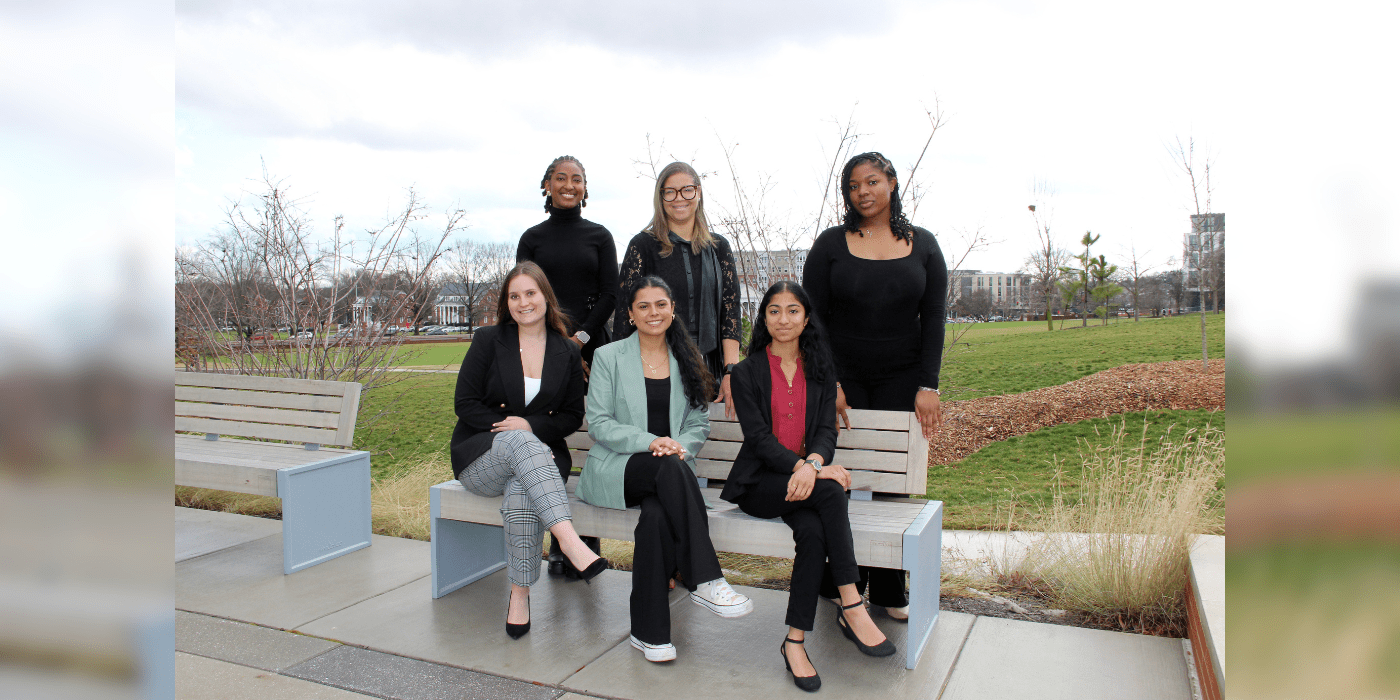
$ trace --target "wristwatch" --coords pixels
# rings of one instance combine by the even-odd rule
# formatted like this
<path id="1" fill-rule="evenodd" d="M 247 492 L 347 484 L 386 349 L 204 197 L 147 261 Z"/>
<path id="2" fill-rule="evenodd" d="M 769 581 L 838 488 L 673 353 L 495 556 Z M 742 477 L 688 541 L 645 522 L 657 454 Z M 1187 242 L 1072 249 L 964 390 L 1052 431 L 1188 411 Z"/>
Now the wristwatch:
<path id="1" fill-rule="evenodd" d="M 580 330 L 575 333 L 575 337 L 579 339 L 583 344 L 587 344 L 590 340 L 590 336 L 585 330 Z"/>
<path id="2" fill-rule="evenodd" d="M 815 470 L 819 473 L 824 466 L 818 461 L 814 459 L 804 459 L 803 462 L 812 465 Z"/>
<path id="3" fill-rule="evenodd" d="M 939 388 L 919 386 L 917 391 L 933 391 L 937 395 L 941 395 Z"/>
<path id="4" fill-rule="evenodd" d="M 732 363 L 730 364 L 726 364 L 723 369 L 723 374 L 727 375 L 731 374 L 734 368 L 737 367 L 737 363 Z"/>

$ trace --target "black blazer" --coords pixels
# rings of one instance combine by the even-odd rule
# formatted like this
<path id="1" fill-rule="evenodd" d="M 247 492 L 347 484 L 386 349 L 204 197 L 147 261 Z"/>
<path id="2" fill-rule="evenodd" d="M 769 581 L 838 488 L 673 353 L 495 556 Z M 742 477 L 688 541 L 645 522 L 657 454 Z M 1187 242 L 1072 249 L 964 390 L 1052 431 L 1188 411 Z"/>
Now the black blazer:
<path id="1" fill-rule="evenodd" d="M 794 464 L 807 455 L 798 455 L 781 444 L 774 433 L 771 412 L 772 380 L 767 351 L 747 357 L 731 373 L 731 394 L 745 441 L 734 461 L 720 498 L 735 503 L 746 491 L 748 486 L 757 482 L 763 469 L 790 476 Z M 805 441 L 808 454 L 815 453 L 821 456 L 824 464 L 832 463 L 837 438 L 836 417 L 836 378 L 833 371 L 823 382 L 817 382 L 808 377 L 805 422 Z"/>
<path id="2" fill-rule="evenodd" d="M 518 325 L 479 327 L 460 368 L 454 401 L 458 421 L 452 436 L 450 450 L 454 477 L 489 449 L 495 436 L 491 426 L 509 416 L 521 416 L 528 422 L 534 434 L 552 449 L 557 465 L 571 465 L 565 438 L 579 428 L 583 419 L 586 388 L 577 344 L 553 332 L 548 332 L 539 393 L 528 405 L 524 403 L 524 379 L 519 350 Z"/>

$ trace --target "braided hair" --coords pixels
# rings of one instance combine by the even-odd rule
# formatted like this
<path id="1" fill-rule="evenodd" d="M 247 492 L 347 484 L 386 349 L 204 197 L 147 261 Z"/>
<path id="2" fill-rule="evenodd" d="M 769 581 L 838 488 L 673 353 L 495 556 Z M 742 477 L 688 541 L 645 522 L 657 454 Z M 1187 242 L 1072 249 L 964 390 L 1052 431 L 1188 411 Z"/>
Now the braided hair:
<path id="1" fill-rule="evenodd" d="M 847 232 L 863 234 L 860 228 L 862 217 L 851 204 L 849 182 L 854 168 L 863 163 L 869 163 L 878 169 L 890 179 L 892 186 L 889 210 L 890 214 L 890 229 L 896 239 L 912 243 L 913 226 L 902 211 L 896 171 L 892 163 L 879 152 L 867 152 L 852 157 L 844 167 L 840 184 L 845 210 L 843 225 Z"/>
<path id="2" fill-rule="evenodd" d="M 544 207 L 547 213 L 553 210 L 552 200 L 548 191 L 547 186 L 557 167 L 562 162 L 571 162 L 578 166 L 583 176 L 584 184 L 584 194 L 580 204 L 580 209 L 586 205 L 588 195 L 586 175 L 586 170 L 582 164 L 576 157 L 569 155 L 562 155 L 551 162 L 542 179 L 540 186 L 545 200 Z"/>

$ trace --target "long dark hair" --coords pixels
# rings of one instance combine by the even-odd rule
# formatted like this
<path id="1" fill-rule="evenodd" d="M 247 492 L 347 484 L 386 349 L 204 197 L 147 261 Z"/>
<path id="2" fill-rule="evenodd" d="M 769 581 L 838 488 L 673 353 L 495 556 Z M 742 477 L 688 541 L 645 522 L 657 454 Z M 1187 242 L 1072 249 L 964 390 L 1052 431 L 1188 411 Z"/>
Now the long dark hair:
<path id="1" fill-rule="evenodd" d="M 497 326 L 518 325 L 509 312 L 508 303 L 509 286 L 514 279 L 520 276 L 528 276 L 535 282 L 544 296 L 547 305 L 545 318 L 546 328 L 568 338 L 567 327 L 569 318 L 559 305 L 551 286 L 543 270 L 533 261 L 525 261 L 515 266 L 505 277 L 498 292 L 497 315 Z"/>
<path id="2" fill-rule="evenodd" d="M 683 389 L 689 404 L 693 408 L 701 408 L 715 395 L 716 389 L 715 381 L 708 369 L 703 358 L 680 317 L 674 314 L 665 335 L 665 340 L 670 352 L 677 360 Z M 628 291 L 628 309 L 632 306 L 638 293 L 647 288 L 660 288 L 674 305 L 674 297 L 668 284 L 659 277 L 648 275 L 636 280 Z"/>
<path id="3" fill-rule="evenodd" d="M 758 307 L 759 317 L 753 325 L 751 339 L 746 353 L 748 357 L 759 357 L 772 342 L 772 337 L 766 326 L 766 310 L 774 297 L 781 292 L 791 293 L 803 307 L 808 322 L 797 340 L 803 362 L 805 375 L 814 382 L 823 382 L 832 373 L 833 363 L 820 321 L 814 312 L 810 297 L 801 285 L 793 281 L 784 280 L 774 283 L 767 291 Z"/>
<path id="4" fill-rule="evenodd" d="M 890 179 L 892 184 L 891 197 L 889 206 L 891 231 L 897 239 L 907 242 L 912 242 L 913 227 L 902 211 L 896 171 L 893 165 L 888 159 L 878 152 L 867 152 L 852 157 L 844 167 L 840 184 L 845 209 L 843 225 L 846 231 L 852 233 L 859 233 L 862 217 L 851 204 L 849 182 L 854 168 L 863 163 L 869 163 L 878 169 Z"/>

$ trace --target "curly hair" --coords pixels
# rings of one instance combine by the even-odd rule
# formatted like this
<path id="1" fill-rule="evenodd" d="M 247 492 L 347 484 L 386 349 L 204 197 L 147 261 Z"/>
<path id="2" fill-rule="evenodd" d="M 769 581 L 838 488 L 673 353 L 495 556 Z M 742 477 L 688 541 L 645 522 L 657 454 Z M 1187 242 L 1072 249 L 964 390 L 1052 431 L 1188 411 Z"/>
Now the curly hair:
<path id="1" fill-rule="evenodd" d="M 540 186 L 545 199 L 544 208 L 548 212 L 553 210 L 552 200 L 547 188 L 547 184 L 554 173 L 558 165 L 563 162 L 571 162 L 578 166 L 583 176 L 584 186 L 584 194 L 579 207 L 586 207 L 588 194 L 586 175 L 586 170 L 583 165 L 576 157 L 569 155 L 562 155 L 551 162 L 542 179 Z"/>
<path id="2" fill-rule="evenodd" d="M 892 163 L 879 152 L 867 152 L 852 157 L 844 167 L 840 183 L 845 209 L 843 225 L 846 231 L 852 233 L 862 233 L 860 227 L 863 218 L 851 204 L 849 182 L 854 168 L 863 163 L 869 163 L 878 169 L 890 179 L 892 187 L 889 209 L 890 215 L 889 226 L 896 239 L 912 243 L 913 226 L 902 211 L 896 171 Z"/>
<path id="3" fill-rule="evenodd" d="M 791 293 L 803 307 L 808 322 L 798 338 L 799 349 L 803 362 L 803 370 L 806 376 L 816 382 L 822 382 L 834 373 L 834 364 L 826 341 L 821 323 L 814 311 L 810 297 L 803 287 L 794 281 L 784 280 L 773 284 L 767 291 L 758 307 L 760 319 L 766 318 L 766 310 L 774 297 L 779 293 Z M 755 322 L 746 353 L 748 357 L 758 357 L 772 342 L 772 337 L 765 322 Z"/>
<path id="4" fill-rule="evenodd" d="M 546 305 L 545 320 L 547 329 L 567 338 L 569 336 L 567 329 L 570 319 L 560 306 L 544 271 L 533 261 L 526 261 L 519 264 L 507 273 L 501 284 L 497 297 L 497 326 L 518 325 L 510 313 L 508 305 L 509 287 L 512 281 L 519 276 L 527 276 L 535 282 L 545 299 Z"/>
<path id="5" fill-rule="evenodd" d="M 665 338 L 669 351 L 676 358 L 684 393 L 691 408 L 702 408 L 715 394 L 718 387 L 702 356 L 680 317 L 674 315 L 666 333 Z M 630 308 L 639 292 L 648 288 L 657 288 L 662 290 L 670 301 L 675 301 L 672 291 L 667 283 L 659 277 L 649 275 L 640 278 L 630 286 L 628 296 Z"/>

